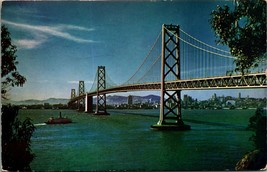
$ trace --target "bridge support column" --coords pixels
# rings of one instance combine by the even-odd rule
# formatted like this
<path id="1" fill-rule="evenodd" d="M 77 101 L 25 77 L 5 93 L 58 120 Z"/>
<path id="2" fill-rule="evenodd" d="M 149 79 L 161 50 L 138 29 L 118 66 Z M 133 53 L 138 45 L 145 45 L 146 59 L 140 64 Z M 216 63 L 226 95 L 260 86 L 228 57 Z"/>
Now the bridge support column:
<path id="1" fill-rule="evenodd" d="M 95 114 L 98 115 L 109 115 L 109 113 L 107 113 L 106 108 L 106 94 L 104 93 L 100 93 L 101 90 L 106 89 L 106 79 L 105 70 L 105 66 L 98 66 L 98 70 L 97 75 L 98 75 L 97 79 L 98 77 L 97 86 L 97 92 L 96 109 Z"/>
<path id="2" fill-rule="evenodd" d="M 179 26 L 171 25 L 162 25 L 162 49 L 161 84 L 161 99 L 160 112 L 160 116 L 159 120 L 157 124 L 150 126 L 154 129 L 165 130 L 190 130 L 190 126 L 183 123 L 181 116 L 181 90 L 169 91 L 166 87 L 165 81 L 170 77 L 174 77 L 176 80 L 180 80 L 180 64 L 179 37 Z"/>
<path id="3" fill-rule="evenodd" d="M 92 96 L 88 96 L 88 94 L 86 94 L 85 101 L 85 112 L 88 113 L 92 113 L 93 111 L 93 97 Z"/>
<path id="4" fill-rule="evenodd" d="M 85 105 L 85 99 L 83 98 L 79 100 L 78 101 L 78 111 L 84 111 Z M 84 81 L 79 81 L 79 93 L 78 91 L 79 96 L 83 95 L 85 92 Z"/>
<path id="5" fill-rule="evenodd" d="M 71 109 L 77 109 L 77 103 L 75 102 L 73 103 L 68 103 L 68 107 Z M 71 99 L 73 99 L 77 96 L 76 95 L 75 89 L 71 89 Z"/>

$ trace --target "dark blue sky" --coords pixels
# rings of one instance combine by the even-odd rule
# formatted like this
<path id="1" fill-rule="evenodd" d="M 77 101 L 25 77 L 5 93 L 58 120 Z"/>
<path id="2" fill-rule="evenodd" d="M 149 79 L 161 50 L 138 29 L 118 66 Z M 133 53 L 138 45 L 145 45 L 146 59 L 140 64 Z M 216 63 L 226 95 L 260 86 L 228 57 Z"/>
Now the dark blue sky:
<path id="1" fill-rule="evenodd" d="M 11 99 L 15 100 L 28 99 L 44 99 L 52 97 L 61 98 L 69 98 L 71 88 L 78 88 L 78 80 L 84 80 L 86 84 L 86 90 L 89 90 L 94 79 L 97 66 L 101 65 L 105 65 L 109 76 L 117 83 L 123 83 L 132 75 L 144 59 L 155 40 L 161 29 L 162 24 L 179 24 L 183 30 L 206 43 L 215 45 L 215 40 L 214 33 L 211 28 L 208 21 L 212 10 L 218 5 L 226 4 L 233 5 L 233 1 L 184 1 L 148 2 L 44 2 L 3 2 L 2 9 L 2 23 L 6 25 L 11 33 L 12 41 L 18 47 L 17 58 L 19 62 L 18 69 L 21 74 L 26 76 L 27 80 L 26 84 L 22 87 L 18 88 L 13 88 L 10 94 Z M 202 99 L 210 96 L 214 91 L 210 92 L 206 91 L 202 92 L 190 92 L 186 91 L 185 94 L 193 94 L 195 98 Z M 265 90 L 247 90 L 246 94 L 258 96 L 262 96 Z M 238 95 L 239 90 L 225 91 L 219 91 L 219 94 L 234 94 Z"/>

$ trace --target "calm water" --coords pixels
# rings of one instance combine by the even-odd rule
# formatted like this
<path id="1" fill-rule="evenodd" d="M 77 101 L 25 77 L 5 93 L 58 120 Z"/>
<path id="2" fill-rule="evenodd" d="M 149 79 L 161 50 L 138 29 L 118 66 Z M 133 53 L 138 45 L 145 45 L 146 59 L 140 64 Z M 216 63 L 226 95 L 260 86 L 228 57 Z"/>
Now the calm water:
<path id="1" fill-rule="evenodd" d="M 255 110 L 187 110 L 183 111 L 183 118 L 186 124 L 191 125 L 192 131 L 156 131 L 150 129 L 150 125 L 155 124 L 158 120 L 158 110 L 109 110 L 111 116 L 95 116 L 70 110 L 61 110 L 63 116 L 69 116 L 75 123 L 64 125 L 42 125 L 50 116 L 58 116 L 59 110 L 20 110 L 20 117 L 23 118 L 27 116 L 32 118 L 37 128 L 32 138 L 32 150 L 38 156 L 31 164 L 32 169 L 45 171 L 50 170 L 61 170 L 66 171 L 81 170 L 85 171 L 92 170 L 192 170 L 233 170 L 237 161 L 248 151 L 253 149 L 252 142 L 248 141 L 252 133 L 246 129 L 250 116 L 253 115 Z"/>

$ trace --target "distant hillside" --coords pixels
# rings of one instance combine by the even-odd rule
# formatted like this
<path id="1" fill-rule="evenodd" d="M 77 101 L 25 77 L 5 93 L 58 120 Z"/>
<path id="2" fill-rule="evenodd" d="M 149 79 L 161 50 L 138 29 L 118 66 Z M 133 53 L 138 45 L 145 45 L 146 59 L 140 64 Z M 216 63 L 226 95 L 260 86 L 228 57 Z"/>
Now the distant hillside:
<path id="1" fill-rule="evenodd" d="M 134 101 L 137 100 L 143 102 L 141 103 L 148 102 L 148 101 L 151 102 L 159 103 L 160 101 L 160 96 L 154 95 L 150 95 L 146 96 L 134 96 Z"/>
<path id="2" fill-rule="evenodd" d="M 108 95 L 106 98 L 107 104 L 126 104 L 128 101 L 128 97 L 124 96 L 112 95 L 114 96 Z"/>
<path id="3" fill-rule="evenodd" d="M 67 104 L 69 100 L 70 99 L 56 98 L 48 98 L 50 99 L 42 100 L 37 100 L 33 99 L 18 101 L 7 100 L 3 101 L 3 104 L 7 104 L 8 103 L 16 105 L 34 105 L 48 103 L 53 105 L 54 104 Z"/>
<path id="4" fill-rule="evenodd" d="M 146 96 L 133 96 L 133 103 L 146 103 L 148 102 L 155 103 L 153 102 L 158 103 L 160 102 L 160 96 L 153 95 L 150 95 Z M 108 97 L 107 95 L 107 104 L 127 104 L 128 102 L 128 96 L 124 96 L 112 95 L 114 96 L 109 95 Z M 94 101 L 96 101 L 95 99 Z"/>
<path id="5" fill-rule="evenodd" d="M 55 104 L 67 104 L 69 100 L 70 99 L 56 98 L 48 98 L 50 99 L 42 100 L 38 100 L 32 99 L 20 101 L 16 101 L 6 100 L 1 103 L 5 104 L 10 103 L 10 104 L 19 105 L 34 105 L 48 103 L 52 105 Z M 159 103 L 160 101 L 160 96 L 153 95 L 150 95 L 146 96 L 133 96 L 133 103 L 145 103 L 149 102 L 154 103 Z M 128 102 L 128 96 L 110 95 L 106 96 L 107 104 L 113 105 L 116 104 L 127 104 Z M 94 103 L 96 102 L 96 98 L 94 96 Z"/>

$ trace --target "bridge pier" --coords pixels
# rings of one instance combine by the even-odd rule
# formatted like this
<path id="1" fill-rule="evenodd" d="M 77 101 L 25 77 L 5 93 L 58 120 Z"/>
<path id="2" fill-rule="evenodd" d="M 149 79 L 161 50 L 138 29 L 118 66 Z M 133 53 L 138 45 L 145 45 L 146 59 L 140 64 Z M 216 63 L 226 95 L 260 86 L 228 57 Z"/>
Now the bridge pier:
<path id="1" fill-rule="evenodd" d="M 150 126 L 154 129 L 165 130 L 190 130 L 190 125 L 185 125 L 182 120 L 181 113 L 181 90 L 171 91 L 167 90 L 165 82 L 167 77 L 171 76 L 176 78 L 176 80 L 180 80 L 180 56 L 179 33 L 179 26 L 171 25 L 162 25 L 162 52 L 161 75 L 161 99 L 160 112 L 160 116 L 159 120 L 157 124 Z"/>
<path id="2" fill-rule="evenodd" d="M 86 94 L 85 101 L 85 112 L 88 113 L 93 113 L 93 96 L 88 96 L 88 94 Z"/>
<path id="3" fill-rule="evenodd" d="M 83 98 L 77 101 L 78 105 L 78 111 L 84 111 L 85 107 L 85 99 Z M 78 95 L 80 96 L 84 94 L 85 92 L 84 81 L 79 81 L 79 90 Z"/>
<path id="4" fill-rule="evenodd" d="M 101 94 L 97 95 L 96 109 L 95 114 L 96 115 L 110 115 L 106 110 L 106 96 L 105 94 L 99 95 Z"/>
<path id="5" fill-rule="evenodd" d="M 78 107 L 76 102 L 71 102 L 73 103 L 68 103 L 68 107 L 71 109 L 77 109 L 77 107 Z M 75 89 L 71 89 L 71 99 L 73 99 L 77 96 L 76 95 Z"/>
<path id="6" fill-rule="evenodd" d="M 95 115 L 109 115 L 109 114 L 106 110 L 106 95 L 105 93 L 101 93 L 100 91 L 106 89 L 106 79 L 105 70 L 105 66 L 98 66 L 97 79 L 98 77 L 97 84 L 97 95 L 96 108 Z"/>

